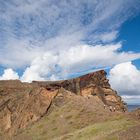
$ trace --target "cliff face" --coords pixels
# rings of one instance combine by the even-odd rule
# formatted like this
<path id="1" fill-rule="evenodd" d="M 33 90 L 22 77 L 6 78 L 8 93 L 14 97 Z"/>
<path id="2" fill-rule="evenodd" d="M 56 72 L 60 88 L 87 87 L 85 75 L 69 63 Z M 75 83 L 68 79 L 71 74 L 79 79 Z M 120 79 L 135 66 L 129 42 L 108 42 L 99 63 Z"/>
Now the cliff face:
<path id="1" fill-rule="evenodd" d="M 51 92 L 42 87 L 35 86 L 31 84 L 24 84 L 19 81 L 1 81 L 0 84 L 0 131 L 3 135 L 3 133 L 7 133 L 12 136 L 14 134 L 15 134 L 18 129 L 23 128 L 24 128 L 29 124 L 36 121 L 42 117 L 47 111 L 51 104 L 52 100 L 56 95 L 58 91 L 51 91 Z"/>
<path id="2" fill-rule="evenodd" d="M 109 105 L 116 107 L 117 110 L 123 110 L 124 107 L 125 109 L 124 103 L 121 99 L 121 98 L 117 93 L 116 91 L 112 89 L 109 83 L 109 81 L 106 77 L 106 72 L 103 70 L 102 70 L 92 73 L 76 78 L 68 80 L 52 82 L 40 82 L 34 81 L 33 83 L 38 85 L 39 86 L 43 87 L 49 90 L 58 89 L 62 87 L 67 90 L 75 94 L 83 96 L 88 98 L 91 97 L 91 96 L 109 106 L 111 106 Z"/>
<path id="3" fill-rule="evenodd" d="M 108 106 L 112 106 L 116 107 L 116 110 L 121 111 L 125 108 L 123 101 L 122 101 L 120 96 L 117 95 L 117 92 L 112 89 L 111 88 L 109 83 L 107 79 L 106 78 L 106 72 L 102 70 L 97 72 L 92 73 L 76 78 L 68 80 L 51 82 L 39 82 L 35 81 L 31 84 L 27 83 L 23 83 L 17 80 L 11 81 L 13 80 L 7 81 L 0 81 L 0 135 L 0 139 L 5 134 L 10 137 L 17 133 L 17 129 L 22 129 L 29 125 L 30 124 L 38 120 L 50 111 L 50 107 L 54 106 L 56 103 L 58 107 L 60 105 L 58 104 L 66 103 L 70 100 L 72 100 L 76 97 L 85 98 L 87 102 L 89 98 L 92 98 L 92 102 L 96 102 L 96 108 L 98 108 L 99 103 L 102 107 L 104 103 Z"/>

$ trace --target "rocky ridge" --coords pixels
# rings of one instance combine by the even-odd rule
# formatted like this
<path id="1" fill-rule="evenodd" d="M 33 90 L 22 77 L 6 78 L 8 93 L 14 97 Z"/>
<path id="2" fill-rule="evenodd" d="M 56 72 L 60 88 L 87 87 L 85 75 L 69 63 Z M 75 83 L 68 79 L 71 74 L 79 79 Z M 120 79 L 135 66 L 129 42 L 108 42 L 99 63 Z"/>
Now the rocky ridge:
<path id="1" fill-rule="evenodd" d="M 45 115 L 54 110 L 52 106 L 56 105 L 58 106 L 66 103 L 71 100 L 73 100 L 78 97 L 79 98 L 79 102 L 85 98 L 87 103 L 89 98 L 93 99 L 90 101 L 97 103 L 95 104 L 96 108 L 105 104 L 107 106 L 114 106 L 117 111 L 123 111 L 126 107 L 120 96 L 118 96 L 117 92 L 112 89 L 106 76 L 106 72 L 103 70 L 98 71 L 77 78 L 61 81 L 56 81 L 52 82 L 48 81 L 34 81 L 31 83 L 23 83 L 18 80 L 0 81 L 0 134 L 0 138 L 6 135 L 9 139 L 14 135 L 16 135 L 18 130 L 26 128 L 29 125 L 37 121 Z M 75 101 L 78 102 L 78 100 Z"/>
<path id="2" fill-rule="evenodd" d="M 126 109 L 125 103 L 123 102 L 121 98 L 117 93 L 117 91 L 113 90 L 110 85 L 109 82 L 109 81 L 106 77 L 106 72 L 103 70 L 101 70 L 96 72 L 90 73 L 88 74 L 80 77 L 67 80 L 61 81 L 42 82 L 37 81 L 33 81 L 33 83 L 41 87 L 43 87 L 47 89 L 47 90 L 51 90 L 63 88 L 77 95 L 80 95 L 87 98 L 92 96 L 93 97 L 97 100 L 98 100 L 102 101 L 105 105 L 112 106 L 113 106 L 118 110 L 123 111 L 124 107 Z"/>

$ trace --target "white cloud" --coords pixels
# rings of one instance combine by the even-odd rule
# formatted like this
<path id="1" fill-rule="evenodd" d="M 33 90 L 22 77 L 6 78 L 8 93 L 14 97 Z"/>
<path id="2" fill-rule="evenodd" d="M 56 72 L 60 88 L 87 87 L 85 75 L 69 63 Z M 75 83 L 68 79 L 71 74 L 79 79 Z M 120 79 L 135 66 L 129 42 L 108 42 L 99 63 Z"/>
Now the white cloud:
<path id="1" fill-rule="evenodd" d="M 119 94 L 123 96 L 124 100 L 129 101 L 131 100 L 135 101 L 134 98 L 135 100 L 137 97 L 137 101 L 140 96 L 140 70 L 139 70 L 130 62 L 125 62 L 127 63 L 122 63 L 115 66 L 110 70 L 109 79 L 111 84 L 114 89 L 116 89 L 119 93 Z"/>
<path id="2" fill-rule="evenodd" d="M 21 78 L 22 81 L 25 81 L 30 82 L 34 80 L 46 80 L 48 76 L 48 79 L 52 79 L 49 77 L 53 77 L 52 76 L 55 71 L 55 66 L 57 63 L 57 56 L 54 55 L 50 53 L 46 53 L 42 56 L 40 56 L 34 60 L 33 61 L 29 67 L 27 67 Z"/>
<path id="3" fill-rule="evenodd" d="M 50 51 L 46 53 L 45 53 L 32 61 L 31 65 L 26 69 L 21 79 L 24 81 L 41 80 L 49 80 L 53 78 L 54 79 L 65 79 L 72 75 L 76 73 L 82 73 L 83 71 L 87 71 L 94 68 L 94 69 L 111 66 L 122 62 L 129 61 L 139 58 L 140 58 L 140 54 L 121 52 L 117 51 L 123 46 L 119 43 L 118 44 L 104 45 L 98 45 L 94 46 L 88 45 L 81 45 L 68 48 L 70 49 L 64 50 L 64 49 L 54 53 L 54 51 Z"/>
<path id="4" fill-rule="evenodd" d="M 117 36 L 118 32 L 118 27 L 127 19 L 134 14 L 140 10 L 137 7 L 139 1 L 137 0 L 132 1 L 130 0 L 125 1 L 119 0 L 116 1 L 112 0 L 101 0 L 97 1 L 91 0 L 86 1 L 84 0 L 77 1 L 69 0 L 70 1 L 63 0 L 59 1 L 59 5 L 56 0 L 52 1 L 53 0 L 27 0 L 29 1 L 21 0 L 14 0 L 12 1 L 8 0 L 6 1 L 1 1 L 0 8 L 2 9 L 0 12 L 0 26 L 1 30 L 0 35 L 2 38 L 0 41 L 0 65 L 3 65 L 4 67 L 21 68 L 28 66 L 32 63 L 33 60 L 42 55 L 42 52 L 48 52 L 48 50 L 55 51 L 59 49 L 64 50 L 68 48 L 76 46 L 83 43 L 92 42 L 95 44 L 100 41 L 106 42 L 110 42 L 114 40 Z"/>
<path id="5" fill-rule="evenodd" d="M 140 105 L 140 96 L 139 95 L 133 96 L 123 96 L 125 95 L 121 96 L 124 101 L 129 104 L 135 105 L 137 105 L 135 104 Z"/>
<path id="6" fill-rule="evenodd" d="M 114 43 L 119 33 L 119 28 L 124 21 L 133 16 L 140 10 L 138 6 L 140 2 L 139 0 L 128 0 L 124 1 L 120 0 L 115 1 L 113 0 L 81 0 L 77 1 L 71 0 L 59 0 L 59 4 L 57 0 L 12 0 L 0 1 L 0 30 L 1 28 L 0 37 L 1 37 L 0 44 L 0 65 L 7 68 L 20 69 L 24 72 L 20 79 L 24 81 L 40 80 L 63 79 L 71 76 L 76 73 L 81 73 L 88 70 L 111 66 L 122 62 L 131 61 L 140 58 L 140 54 L 127 52 L 122 51 L 122 43 Z"/>
<path id="7" fill-rule="evenodd" d="M 112 32 L 101 34 L 100 39 L 104 42 L 109 42 L 115 40 L 117 37 L 118 32 L 116 31 L 112 31 Z"/>
<path id="8" fill-rule="evenodd" d="M 19 77 L 17 73 L 10 68 L 6 69 L 5 69 L 3 74 L 4 75 L 0 76 L 0 80 L 12 80 L 19 79 Z"/>
<path id="9" fill-rule="evenodd" d="M 35 58 L 43 53 L 44 49 L 40 47 L 34 46 L 33 47 L 32 43 L 25 39 L 24 40 L 12 39 L 10 38 L 4 48 L 1 47 L 0 50 L 0 64 L 7 67 L 16 68 L 22 68 L 28 65 L 30 65 L 30 64 L 34 58 Z"/>

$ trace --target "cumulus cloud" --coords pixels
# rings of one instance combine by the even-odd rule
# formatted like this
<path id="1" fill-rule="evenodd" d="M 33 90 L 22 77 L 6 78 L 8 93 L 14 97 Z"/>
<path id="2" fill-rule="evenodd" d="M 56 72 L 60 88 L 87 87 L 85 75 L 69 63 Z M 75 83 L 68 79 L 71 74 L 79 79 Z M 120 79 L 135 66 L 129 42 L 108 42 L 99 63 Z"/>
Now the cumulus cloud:
<path id="1" fill-rule="evenodd" d="M 99 68 L 106 67 L 123 62 L 128 61 L 139 58 L 140 54 L 131 53 L 125 52 L 119 52 L 120 48 L 122 47 L 121 43 L 117 43 L 119 44 L 103 45 L 97 45 L 93 46 L 89 45 L 81 45 L 68 48 L 70 49 L 65 50 L 61 50 L 56 53 L 52 51 L 50 51 L 39 57 L 34 60 L 31 64 L 25 71 L 22 77 L 23 82 L 24 81 L 31 81 L 35 79 L 38 80 L 50 80 L 53 75 L 53 79 L 64 79 L 68 78 L 76 73 L 79 73 L 86 72 L 91 69 L 95 69 Z"/>
<path id="2" fill-rule="evenodd" d="M 122 63 L 115 66 L 110 70 L 109 77 L 110 82 L 113 88 L 117 90 L 124 99 L 125 100 L 128 102 L 130 99 L 130 101 L 133 100 L 134 102 L 134 99 L 139 100 L 140 98 L 140 70 L 137 69 L 135 65 L 132 64 L 132 62 L 124 62 L 126 63 Z"/>
<path id="3" fill-rule="evenodd" d="M 12 80 L 19 79 L 19 77 L 17 73 L 10 68 L 6 69 L 5 69 L 3 74 L 4 75 L 0 76 L 0 80 Z"/>
<path id="4" fill-rule="evenodd" d="M 41 1 L 33 0 L 19 0 L 21 1 L 13 0 L 9 0 L 5 1 L 1 1 L 0 4 L 0 26 L 1 30 L 0 35 L 1 38 L 0 43 L 0 64 L 6 67 L 18 68 L 25 67 L 31 64 L 33 60 L 42 55 L 42 52 L 46 52 L 51 49 L 55 51 L 60 48 L 61 50 L 78 45 L 82 43 L 87 43 L 108 42 L 113 41 L 117 36 L 117 30 L 120 25 L 131 16 L 139 10 L 137 6 L 140 2 L 137 0 L 132 1 L 130 0 L 125 1 L 119 0 L 116 1 L 112 0 L 102 0 L 96 1 L 92 0 L 84 1 L 86 0 L 77 1 L 69 0 L 71 1 L 64 0 L 60 0 L 58 5 L 57 0 L 39 0 Z"/>
<path id="5" fill-rule="evenodd" d="M 20 69 L 20 70 L 24 71 L 20 79 L 24 81 L 41 80 L 51 80 L 69 78 L 71 75 L 83 73 L 93 69 L 111 66 L 122 62 L 131 61 L 140 58 L 140 54 L 133 52 L 126 52 L 122 51 L 122 43 L 114 43 L 119 33 L 119 28 L 125 20 L 126 21 L 129 17 L 135 16 L 139 11 L 140 0 L 128 0 L 124 1 L 120 0 L 87 0 L 74 1 L 72 0 L 60 0 L 59 3 L 55 0 L 7 0 L 5 1 L 0 1 L 0 38 L 1 36 L 0 45 L 0 65 L 6 68 Z"/>
<path id="6" fill-rule="evenodd" d="M 33 61 L 29 67 L 27 67 L 21 78 L 22 81 L 26 81 L 30 82 L 34 80 L 44 80 L 49 79 L 49 81 L 55 72 L 55 75 L 57 75 L 56 66 L 58 59 L 56 54 L 56 56 L 50 53 L 45 53 L 44 55 L 37 58 Z"/>

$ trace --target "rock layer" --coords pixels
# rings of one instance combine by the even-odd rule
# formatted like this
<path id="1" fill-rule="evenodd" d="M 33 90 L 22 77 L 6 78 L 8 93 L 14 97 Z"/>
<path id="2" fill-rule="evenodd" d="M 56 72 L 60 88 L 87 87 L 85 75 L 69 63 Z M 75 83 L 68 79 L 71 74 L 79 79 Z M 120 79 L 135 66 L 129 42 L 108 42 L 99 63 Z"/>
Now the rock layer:
<path id="1" fill-rule="evenodd" d="M 101 101 L 105 104 L 109 106 L 113 106 L 117 109 L 115 110 L 122 110 L 125 108 L 126 110 L 125 104 L 115 90 L 112 89 L 109 83 L 109 81 L 106 77 L 106 72 L 103 70 L 101 70 L 96 72 L 90 73 L 88 74 L 80 77 L 67 80 L 62 81 L 48 82 L 42 82 L 34 81 L 33 83 L 38 85 L 39 86 L 43 87 L 49 90 L 51 90 L 58 89 L 62 87 L 67 90 L 72 92 L 72 93 L 86 97 L 88 97 L 93 96 Z"/>
<path id="2" fill-rule="evenodd" d="M 10 137 L 17 133 L 18 128 L 19 129 L 23 129 L 30 124 L 38 120 L 42 117 L 49 112 L 50 107 L 51 107 L 53 102 L 53 104 L 57 104 L 66 103 L 65 98 L 61 98 L 61 96 L 63 97 L 66 92 L 69 96 L 74 95 L 79 96 L 83 96 L 83 98 L 94 98 L 95 101 L 106 105 L 115 107 L 117 111 L 123 111 L 125 107 L 124 103 L 121 99 L 121 97 L 117 95 L 117 92 L 113 90 L 110 86 L 108 79 L 106 77 L 106 72 L 102 70 L 96 72 L 92 73 L 76 78 L 62 81 L 58 81 L 50 82 L 51 81 L 43 82 L 35 81 L 32 83 L 23 83 L 17 80 L 4 81 L 0 81 L 0 135 L 1 137 L 5 134 Z M 98 108 L 98 104 L 96 107 Z"/>

